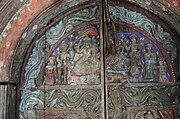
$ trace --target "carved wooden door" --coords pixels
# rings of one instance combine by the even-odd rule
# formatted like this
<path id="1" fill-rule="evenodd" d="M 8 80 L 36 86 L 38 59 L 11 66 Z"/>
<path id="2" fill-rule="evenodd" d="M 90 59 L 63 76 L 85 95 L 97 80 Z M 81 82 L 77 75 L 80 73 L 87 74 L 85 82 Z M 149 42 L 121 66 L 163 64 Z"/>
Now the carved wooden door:
<path id="1" fill-rule="evenodd" d="M 130 4 L 121 2 L 110 1 L 105 5 L 98 1 L 92 2 L 82 4 L 75 8 L 71 8 L 69 11 L 64 13 L 46 27 L 44 32 L 38 35 L 27 54 L 27 60 L 24 65 L 23 80 L 21 88 L 21 98 L 19 106 L 19 115 L 20 119 L 109 119 L 174 119 L 178 118 L 178 106 L 179 99 L 176 94 L 180 87 L 175 83 L 174 64 L 176 62 L 177 50 L 170 33 L 154 20 L 149 17 L 144 15 L 141 10 L 137 9 Z M 103 18 L 104 13 L 107 17 L 107 21 Z M 106 7 L 108 12 L 104 12 Z"/>

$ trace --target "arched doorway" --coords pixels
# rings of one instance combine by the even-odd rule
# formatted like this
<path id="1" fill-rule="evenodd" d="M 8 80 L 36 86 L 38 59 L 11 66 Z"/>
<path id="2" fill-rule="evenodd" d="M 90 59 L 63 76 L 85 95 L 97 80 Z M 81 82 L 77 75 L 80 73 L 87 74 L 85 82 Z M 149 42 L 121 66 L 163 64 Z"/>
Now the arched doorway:
<path id="1" fill-rule="evenodd" d="M 27 49 L 26 57 L 24 61 L 21 76 L 21 84 L 19 88 L 19 99 L 18 112 L 19 118 L 24 119 L 58 118 L 67 119 L 127 119 L 166 118 L 171 119 L 178 118 L 178 104 L 179 100 L 178 96 L 179 86 L 175 72 L 179 69 L 176 65 L 178 62 L 179 51 L 177 41 L 179 36 L 175 33 L 171 33 L 171 28 L 162 20 L 152 13 L 144 13 L 146 10 L 133 5 L 127 2 L 110 1 L 106 4 L 98 1 L 86 2 L 70 8 L 63 12 L 53 17 L 40 32 L 31 39 L 31 44 Z M 32 27 L 36 28 L 37 24 Z"/>

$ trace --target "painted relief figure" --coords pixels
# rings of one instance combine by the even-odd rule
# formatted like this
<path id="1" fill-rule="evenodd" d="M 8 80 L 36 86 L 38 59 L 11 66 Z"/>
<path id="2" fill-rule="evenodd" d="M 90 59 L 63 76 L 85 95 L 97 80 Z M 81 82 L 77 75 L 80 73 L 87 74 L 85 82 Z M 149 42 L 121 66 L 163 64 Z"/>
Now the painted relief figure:
<path id="1" fill-rule="evenodd" d="M 79 43 L 75 44 L 74 49 L 75 50 L 74 61 L 73 59 L 74 64 L 72 70 L 72 76 L 73 74 L 71 81 L 68 83 L 73 84 L 93 84 L 98 84 L 99 82 L 99 75 L 98 75 L 100 68 L 100 53 L 97 46 L 93 43 L 94 37 L 91 36 L 96 35 L 97 35 L 96 31 L 92 30 L 94 29 L 89 29 L 84 32 L 83 31 L 83 36 L 80 38 Z"/>
<path id="2" fill-rule="evenodd" d="M 57 72 L 57 68 L 55 62 L 55 57 L 49 57 L 49 61 L 45 68 L 45 75 L 46 73 L 45 78 L 44 84 L 47 85 L 54 85 L 55 81 L 58 77 Z"/>
<path id="3" fill-rule="evenodd" d="M 129 58 L 124 55 L 125 50 L 123 49 L 126 49 L 122 46 L 117 48 L 116 47 L 116 51 L 115 55 L 112 56 L 111 54 L 107 59 L 108 64 L 107 68 L 109 72 L 114 72 L 112 71 L 116 72 L 121 71 L 121 72 L 123 71 L 127 71 L 130 63 L 129 60 Z"/>
<path id="4" fill-rule="evenodd" d="M 137 35 L 135 34 L 129 33 L 125 33 L 125 36 L 123 33 L 119 38 L 119 42 L 118 46 L 115 51 L 116 51 L 114 55 L 109 55 L 107 58 L 107 70 L 109 75 L 108 76 L 111 81 L 118 80 L 121 82 L 127 81 L 129 77 L 130 78 L 135 76 L 139 76 L 141 72 L 140 69 L 142 67 L 141 60 L 142 47 L 138 40 L 139 40 Z"/>
<path id="5" fill-rule="evenodd" d="M 88 42 L 91 42 L 88 40 L 90 40 L 89 36 L 85 36 L 85 38 L 81 41 L 83 42 L 81 46 L 81 44 L 78 44 L 75 48 L 76 53 L 75 54 L 75 58 L 78 59 L 74 61 L 74 66 L 73 71 L 78 73 L 82 73 L 83 70 L 85 72 L 83 73 L 88 72 L 94 72 L 98 70 L 99 70 L 99 64 L 98 57 L 95 56 L 99 53 L 98 52 L 97 49 L 91 46 L 92 45 Z"/>
<path id="6" fill-rule="evenodd" d="M 130 60 L 130 65 L 131 63 L 129 72 L 130 76 L 140 75 L 138 74 L 140 74 L 139 66 L 138 66 L 139 64 L 141 52 L 141 45 L 137 42 L 138 38 L 135 34 L 133 34 L 129 36 L 130 40 L 131 40 L 131 44 L 128 46 L 126 46 L 126 50 L 128 51 Z"/>
<path id="7" fill-rule="evenodd" d="M 123 33 L 120 32 L 118 36 L 118 45 L 115 49 L 115 53 L 113 54 L 108 53 L 106 61 L 107 75 L 108 82 L 112 83 L 116 83 L 131 82 L 129 83 L 136 82 L 169 82 L 170 78 L 169 80 L 168 73 L 169 71 L 167 67 L 166 61 L 159 60 L 164 57 L 163 56 L 160 50 L 157 45 L 153 44 L 149 39 L 138 33 L 122 32 Z"/>
<path id="8" fill-rule="evenodd" d="M 144 78 L 147 79 L 153 79 L 154 77 L 154 71 L 156 64 L 157 60 L 156 62 L 157 57 L 156 54 L 152 52 L 152 44 L 147 44 L 146 47 L 146 53 L 144 55 L 144 63 L 145 61 L 144 70 Z"/>
<path id="9" fill-rule="evenodd" d="M 159 58 L 158 61 L 158 67 L 157 65 L 158 70 L 158 74 L 159 82 L 168 82 L 169 81 L 167 75 L 167 67 L 165 62 L 163 58 Z"/>

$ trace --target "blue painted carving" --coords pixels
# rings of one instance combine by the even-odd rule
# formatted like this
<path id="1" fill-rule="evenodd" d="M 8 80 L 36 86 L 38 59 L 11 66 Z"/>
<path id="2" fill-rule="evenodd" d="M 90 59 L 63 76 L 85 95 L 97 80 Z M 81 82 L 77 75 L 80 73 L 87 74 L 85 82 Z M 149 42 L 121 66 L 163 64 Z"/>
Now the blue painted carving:
<path id="1" fill-rule="evenodd" d="M 114 19 L 122 21 L 135 26 L 140 28 L 144 30 L 148 33 L 155 39 L 160 42 L 167 51 L 168 52 L 171 59 L 171 60 L 175 60 L 175 59 L 177 56 L 177 49 L 174 42 L 173 42 L 172 38 L 169 33 L 165 32 L 163 28 L 158 24 L 148 18 L 142 14 L 134 11 L 129 10 L 123 7 L 115 6 L 109 6 L 110 12 L 110 16 Z"/>
<path id="2" fill-rule="evenodd" d="M 109 54 L 106 61 L 107 67 L 107 72 L 108 82 L 113 83 L 128 82 L 132 83 L 133 82 L 168 82 L 172 80 L 170 75 L 170 71 L 167 67 L 167 64 L 163 57 L 162 53 L 156 45 L 150 40 L 138 32 L 118 32 L 117 34 L 118 38 L 118 42 L 117 47 L 115 50 L 115 55 L 113 55 Z"/>

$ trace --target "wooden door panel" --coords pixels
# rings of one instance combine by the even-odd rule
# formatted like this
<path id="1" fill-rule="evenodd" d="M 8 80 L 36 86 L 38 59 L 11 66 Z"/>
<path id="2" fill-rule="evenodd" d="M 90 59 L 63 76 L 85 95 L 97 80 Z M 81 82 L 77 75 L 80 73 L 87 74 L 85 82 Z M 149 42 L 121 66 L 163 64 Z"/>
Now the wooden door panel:
<path id="1" fill-rule="evenodd" d="M 50 24 L 44 34 L 37 38 L 35 42 L 32 46 L 31 53 L 27 58 L 28 60 L 25 64 L 23 83 L 21 89 L 21 100 L 19 106 L 19 111 L 20 119 L 103 119 L 145 119 L 149 118 L 170 119 L 178 118 L 178 111 L 179 95 L 177 95 L 180 88 L 176 82 L 172 63 L 177 56 L 176 52 L 176 48 L 170 34 L 164 30 L 162 26 L 143 14 L 120 5 L 108 3 L 107 7 L 109 12 L 107 16 L 110 17 L 108 22 L 103 17 L 103 9 L 101 3 L 97 2 L 84 8 L 75 10 L 69 12 L 55 23 Z"/>

